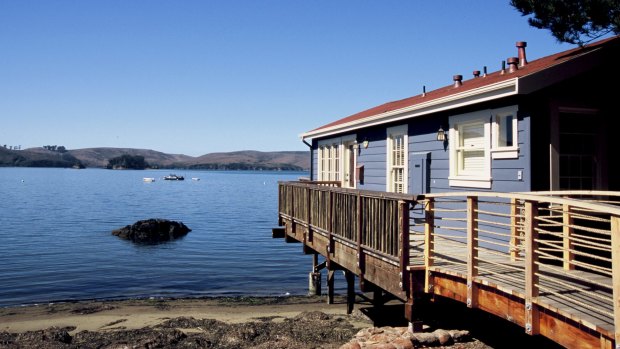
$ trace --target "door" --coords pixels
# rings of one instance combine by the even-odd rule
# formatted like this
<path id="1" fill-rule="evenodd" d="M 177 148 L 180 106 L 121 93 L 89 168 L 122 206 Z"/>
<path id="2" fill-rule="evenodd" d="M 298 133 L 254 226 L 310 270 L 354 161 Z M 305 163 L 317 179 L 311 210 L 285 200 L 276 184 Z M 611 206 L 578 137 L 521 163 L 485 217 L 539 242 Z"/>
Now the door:
<path id="1" fill-rule="evenodd" d="M 552 140 L 555 151 L 552 155 L 552 190 L 605 190 L 607 186 L 606 169 L 607 164 L 605 150 L 606 139 L 602 119 L 596 110 L 560 109 L 556 118 L 552 119 Z"/>
<path id="2" fill-rule="evenodd" d="M 344 147 L 343 166 L 343 187 L 350 188 L 356 188 L 355 170 L 356 166 L 356 162 L 355 141 L 348 141 L 343 143 Z"/>

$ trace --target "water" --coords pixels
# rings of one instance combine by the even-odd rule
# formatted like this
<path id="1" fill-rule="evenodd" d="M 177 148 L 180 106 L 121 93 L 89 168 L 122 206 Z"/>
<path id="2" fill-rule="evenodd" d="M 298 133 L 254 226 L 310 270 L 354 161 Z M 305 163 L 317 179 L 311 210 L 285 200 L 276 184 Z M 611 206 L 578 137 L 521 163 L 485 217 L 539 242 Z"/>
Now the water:
<path id="1" fill-rule="evenodd" d="M 190 171 L 177 171 L 186 181 L 165 181 L 161 178 L 170 172 L 160 170 L 130 171 L 17 168 L 0 168 L 0 306 L 72 300 L 155 297 L 193 297 L 200 296 L 305 294 L 307 290 L 307 275 L 311 268 L 311 257 L 303 255 L 299 244 L 289 244 L 271 238 L 271 229 L 277 225 L 277 181 L 297 179 L 305 173 Z M 164 218 L 184 222 L 192 231 L 181 239 L 157 245 L 137 245 L 111 235 L 111 230 L 148 218 Z M 154 177 L 157 181 L 151 183 L 143 182 L 142 177 Z"/>

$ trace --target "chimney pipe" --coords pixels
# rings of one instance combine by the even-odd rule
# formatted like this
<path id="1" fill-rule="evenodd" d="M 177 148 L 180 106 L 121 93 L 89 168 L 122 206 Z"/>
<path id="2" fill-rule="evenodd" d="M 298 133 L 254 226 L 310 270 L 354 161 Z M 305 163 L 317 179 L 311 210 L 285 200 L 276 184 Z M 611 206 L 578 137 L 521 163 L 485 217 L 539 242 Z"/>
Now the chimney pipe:
<path id="1" fill-rule="evenodd" d="M 516 43 L 516 47 L 518 48 L 518 52 L 519 66 L 520 67 L 527 65 L 526 53 L 525 48 L 527 46 L 527 42 L 521 41 L 517 42 Z"/>
<path id="2" fill-rule="evenodd" d="M 480 71 L 478 70 L 474 70 L 473 73 L 474 78 L 476 78 L 480 77 Z"/>
<path id="3" fill-rule="evenodd" d="M 423 87 L 422 97 L 425 97 L 426 95 L 426 87 L 424 84 Z"/>
<path id="4" fill-rule="evenodd" d="M 506 70 L 505 64 L 507 63 L 504 61 L 502 61 L 501 64 L 501 68 L 500 75 L 501 75 L 505 74 Z"/>
<path id="5" fill-rule="evenodd" d="M 483 77 L 486 77 L 487 75 L 487 66 L 484 66 L 483 69 Z"/>
<path id="6" fill-rule="evenodd" d="M 507 62 L 509 66 L 509 73 L 513 73 L 518 70 L 518 66 L 519 60 L 517 57 L 511 57 L 507 59 Z"/>
<path id="7" fill-rule="evenodd" d="M 455 75 L 453 76 L 454 84 L 454 88 L 458 88 L 458 87 L 462 86 L 462 75 Z"/>

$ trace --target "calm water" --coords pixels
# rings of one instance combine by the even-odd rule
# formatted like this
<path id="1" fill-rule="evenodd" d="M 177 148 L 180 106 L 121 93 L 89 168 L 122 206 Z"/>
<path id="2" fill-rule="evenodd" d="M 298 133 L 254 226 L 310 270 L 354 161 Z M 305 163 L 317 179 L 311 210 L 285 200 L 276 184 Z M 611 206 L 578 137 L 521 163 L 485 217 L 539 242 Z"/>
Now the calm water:
<path id="1" fill-rule="evenodd" d="M 0 168 L 0 306 L 69 300 L 157 297 L 306 294 L 307 290 L 307 275 L 311 268 L 311 257 L 303 255 L 299 244 L 285 244 L 281 239 L 271 239 L 271 228 L 277 225 L 277 181 L 296 179 L 304 173 L 183 171 L 175 172 L 186 177 L 185 181 L 165 181 L 161 178 L 170 171 L 129 171 L 16 168 Z M 148 218 L 163 218 L 181 221 L 193 230 L 188 235 L 176 241 L 155 245 L 136 245 L 111 235 L 111 230 Z M 142 177 L 156 177 L 154 183 L 143 182 Z"/>

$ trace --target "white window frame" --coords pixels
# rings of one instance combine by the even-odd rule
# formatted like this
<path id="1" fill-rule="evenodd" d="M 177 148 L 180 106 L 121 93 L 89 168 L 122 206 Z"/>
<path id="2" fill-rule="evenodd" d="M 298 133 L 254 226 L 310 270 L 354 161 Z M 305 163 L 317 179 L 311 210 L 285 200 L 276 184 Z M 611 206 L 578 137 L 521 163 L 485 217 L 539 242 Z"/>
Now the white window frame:
<path id="1" fill-rule="evenodd" d="M 492 159 L 505 159 L 518 158 L 519 154 L 518 139 L 518 123 L 517 116 L 518 106 L 515 105 L 507 107 L 492 110 L 492 122 L 493 120 L 492 139 L 493 144 L 492 151 Z M 511 115 L 512 115 L 512 123 L 510 126 L 512 129 L 512 146 L 500 146 L 499 144 L 500 128 L 499 119 Z"/>
<path id="2" fill-rule="evenodd" d="M 318 153 L 318 162 L 317 177 L 318 181 L 339 181 L 343 186 L 345 181 L 344 174 L 344 150 L 345 152 L 344 144 L 356 140 L 356 134 L 342 137 L 326 139 L 318 142 L 317 155 Z M 354 161 L 357 162 L 357 154 L 354 154 Z"/>
<path id="3" fill-rule="evenodd" d="M 466 187 L 491 189 L 491 132 L 490 119 L 492 114 L 490 110 L 484 110 L 475 112 L 453 116 L 449 118 L 450 127 L 449 136 L 449 181 L 450 186 Z M 458 171 L 458 157 L 460 138 L 460 129 L 464 126 L 473 124 L 480 123 L 483 125 L 484 139 L 482 151 L 484 152 L 483 159 L 484 166 L 482 170 L 475 173 L 469 172 L 463 173 Z"/>
<path id="4" fill-rule="evenodd" d="M 399 136 L 403 136 L 403 152 L 404 150 L 403 159 L 404 162 L 403 167 L 403 194 L 408 192 L 409 173 L 408 168 L 408 124 L 387 128 L 386 147 L 386 192 L 395 192 L 394 182 L 391 175 L 394 165 L 392 159 L 392 152 L 394 137 Z"/>

